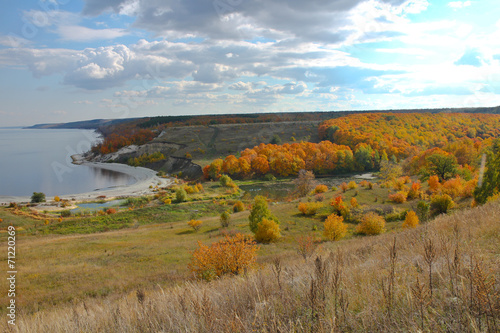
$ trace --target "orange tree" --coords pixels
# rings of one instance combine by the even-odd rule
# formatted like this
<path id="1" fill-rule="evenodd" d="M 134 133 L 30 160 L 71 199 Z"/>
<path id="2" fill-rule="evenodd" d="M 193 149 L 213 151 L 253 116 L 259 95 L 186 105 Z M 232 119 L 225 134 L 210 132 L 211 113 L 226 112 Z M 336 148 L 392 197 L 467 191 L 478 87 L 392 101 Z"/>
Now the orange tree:
<path id="1" fill-rule="evenodd" d="M 253 240 L 247 236 L 239 233 L 232 237 L 225 236 L 225 238 L 208 246 L 198 242 L 199 248 L 192 253 L 192 258 L 189 267 L 194 274 L 199 278 L 208 281 L 212 280 L 226 274 L 230 274 L 234 275 L 242 273 L 256 264 L 256 253 L 259 248 Z"/>

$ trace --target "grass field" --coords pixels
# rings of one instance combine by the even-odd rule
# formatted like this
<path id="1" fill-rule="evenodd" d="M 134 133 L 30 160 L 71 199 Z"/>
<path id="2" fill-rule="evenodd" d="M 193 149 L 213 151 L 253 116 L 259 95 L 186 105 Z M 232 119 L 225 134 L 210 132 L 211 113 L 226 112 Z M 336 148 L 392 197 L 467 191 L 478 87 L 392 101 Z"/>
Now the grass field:
<path id="1" fill-rule="evenodd" d="M 190 194 L 187 202 L 165 205 L 153 197 L 134 209 L 124 208 L 110 215 L 65 218 L 60 222 L 53 218 L 47 225 L 42 221 L 12 214 L 12 209 L 0 208 L 3 227 L 11 223 L 18 227 L 17 262 L 19 269 L 19 304 L 26 314 L 71 304 L 89 299 L 115 298 L 138 289 L 150 290 L 158 287 L 167 288 L 181 284 L 193 278 L 187 267 L 191 257 L 190 252 L 196 249 L 198 240 L 207 245 L 223 237 L 218 215 L 227 210 L 231 210 L 239 195 L 230 194 L 216 182 L 207 182 L 203 193 Z M 305 216 L 297 209 L 298 203 L 317 200 L 313 194 L 299 199 L 285 199 L 268 203 L 272 213 L 279 219 L 282 237 L 278 242 L 261 246 L 258 256 L 260 264 L 271 262 L 275 256 L 295 256 L 297 248 L 295 238 L 300 235 L 311 234 L 322 239 L 323 221 L 331 213 L 330 200 L 341 194 L 347 204 L 353 196 L 361 206 L 356 210 L 360 215 L 363 211 L 374 210 L 388 214 L 415 208 L 417 200 L 397 205 L 387 200 L 390 189 L 375 185 L 372 190 L 364 187 L 348 190 L 344 193 L 340 190 L 330 191 L 323 194 L 323 207 L 314 216 Z M 251 234 L 248 227 L 248 210 L 231 215 L 229 233 L 239 232 Z M 358 239 L 362 242 L 366 237 L 358 236 L 354 231 L 356 223 L 350 222 L 346 239 Z M 389 233 L 401 231 L 402 220 L 386 223 L 386 228 Z M 197 233 L 186 224 L 191 219 L 202 219 L 203 225 Z M 272 182 L 252 181 L 237 182 L 241 185 L 273 186 Z M 324 242 L 320 245 L 325 249 L 336 247 L 332 243 Z M 2 294 L 0 301 L 5 305 L 8 297 Z M 244 202 L 247 207 L 253 202 L 250 196 Z M 5 279 L 0 281 L 0 289 L 7 286 Z M 0 235 L 4 246 L 6 233 Z M 465 200 L 462 205 L 467 206 L 470 202 Z"/>

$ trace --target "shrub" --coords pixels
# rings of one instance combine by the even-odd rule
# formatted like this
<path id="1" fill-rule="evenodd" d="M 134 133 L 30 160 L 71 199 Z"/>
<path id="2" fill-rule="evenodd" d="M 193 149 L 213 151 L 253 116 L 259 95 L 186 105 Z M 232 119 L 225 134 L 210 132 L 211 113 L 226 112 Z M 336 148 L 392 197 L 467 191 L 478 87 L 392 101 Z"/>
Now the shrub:
<path id="1" fill-rule="evenodd" d="M 357 208 L 359 205 L 356 198 L 354 197 L 352 197 L 350 201 L 350 204 L 352 208 Z"/>
<path id="2" fill-rule="evenodd" d="M 46 200 L 45 194 L 41 192 L 33 192 L 33 195 L 31 197 L 31 203 L 36 203 L 45 202 Z"/>
<path id="3" fill-rule="evenodd" d="M 406 214 L 405 222 L 404 220 L 403 224 L 403 228 L 415 228 L 418 226 L 419 222 L 419 220 L 417 214 L 412 210 Z"/>
<path id="4" fill-rule="evenodd" d="M 397 203 L 402 203 L 406 202 L 407 197 L 407 193 L 403 191 L 400 191 L 394 194 L 391 194 L 388 196 L 389 200 L 394 202 Z"/>
<path id="5" fill-rule="evenodd" d="M 61 201 L 59 200 L 61 200 L 59 196 L 55 196 L 54 199 L 54 201 L 59 202 Z"/>
<path id="6" fill-rule="evenodd" d="M 442 193 L 447 194 L 454 198 L 458 197 L 463 191 L 463 187 L 462 180 L 458 175 L 456 178 L 453 178 L 446 181 L 442 184 Z"/>
<path id="7" fill-rule="evenodd" d="M 328 191 L 328 187 L 326 185 L 320 184 L 321 185 L 317 185 L 314 191 L 316 193 L 324 193 Z"/>
<path id="8" fill-rule="evenodd" d="M 323 204 L 320 202 L 311 202 L 305 203 L 301 202 L 300 204 L 299 202 L 298 208 L 301 213 L 308 216 L 316 214 L 319 209 L 323 207 Z"/>
<path id="9" fill-rule="evenodd" d="M 195 186 L 198 190 L 199 192 L 203 192 L 204 190 L 203 185 L 201 183 L 197 183 Z"/>
<path id="10" fill-rule="evenodd" d="M 245 207 L 242 201 L 237 201 L 233 206 L 233 212 L 240 212 L 245 210 Z"/>
<path id="11" fill-rule="evenodd" d="M 369 212 L 362 217 L 361 223 L 357 225 L 356 230 L 358 233 L 368 235 L 374 235 L 379 234 L 385 231 L 385 221 L 383 217 L 373 212 Z"/>
<path id="12" fill-rule="evenodd" d="M 113 208 L 109 208 L 106 210 L 106 214 L 111 215 L 111 214 L 115 214 L 117 212 L 116 209 Z"/>
<path id="13" fill-rule="evenodd" d="M 316 195 L 315 193 L 314 199 L 316 202 L 320 202 L 324 201 L 324 195 L 321 193 L 317 193 Z"/>
<path id="14" fill-rule="evenodd" d="M 186 185 L 185 187 L 184 185 L 184 190 L 185 190 L 187 194 L 191 194 L 195 193 L 195 187 L 192 187 L 188 185 Z"/>
<path id="15" fill-rule="evenodd" d="M 330 214 L 327 218 L 324 223 L 324 233 L 325 238 L 331 241 L 336 241 L 342 239 L 345 235 L 347 231 L 347 225 L 343 221 L 343 217 L 335 214 Z"/>
<path id="16" fill-rule="evenodd" d="M 0 218 L 0 223 L 4 221 L 2 220 L 4 219 Z"/>
<path id="17" fill-rule="evenodd" d="M 307 235 L 299 236 L 296 238 L 297 246 L 297 251 L 304 259 L 305 260 L 309 257 L 313 255 L 315 251 L 319 244 L 314 234 L 311 234 Z"/>
<path id="18" fill-rule="evenodd" d="M 436 216 L 443 213 L 447 213 L 449 209 L 453 208 L 455 204 L 451 197 L 447 194 L 443 194 L 441 195 L 434 195 L 431 199 L 431 207 L 434 211 Z"/>
<path id="19" fill-rule="evenodd" d="M 163 202 L 166 206 L 167 205 L 171 204 L 171 199 L 169 198 L 165 199 L 164 198 Z"/>
<path id="20" fill-rule="evenodd" d="M 276 177 L 272 174 L 269 173 L 265 175 L 264 178 L 267 181 L 275 181 L 276 179 Z"/>
<path id="21" fill-rule="evenodd" d="M 189 267 L 199 279 L 210 281 L 226 274 L 230 274 L 234 275 L 242 273 L 255 265 L 256 259 L 256 253 L 259 248 L 253 240 L 242 234 L 237 234 L 233 237 L 227 236 L 221 241 L 214 243 L 210 246 L 205 245 L 198 241 L 199 248 L 192 253 L 192 258 Z"/>
<path id="22" fill-rule="evenodd" d="M 251 210 L 249 217 L 249 225 L 250 229 L 254 234 L 257 230 L 258 225 L 262 220 L 264 218 L 269 218 L 273 219 L 272 215 L 268 207 L 267 201 L 265 197 L 261 196 L 256 196 L 254 199 L 254 203 Z"/>
<path id="23" fill-rule="evenodd" d="M 274 241 L 280 238 L 280 229 L 278 223 L 270 219 L 264 218 L 258 225 L 257 230 L 255 234 L 255 238 L 258 242 L 263 243 L 269 243 Z"/>
<path id="24" fill-rule="evenodd" d="M 373 189 L 373 184 L 374 183 L 370 182 L 368 183 L 368 187 L 370 190 Z"/>
<path id="25" fill-rule="evenodd" d="M 362 187 L 368 187 L 369 182 L 366 180 L 362 180 L 359 185 Z"/>
<path id="26" fill-rule="evenodd" d="M 355 181 L 350 181 L 347 186 L 348 186 L 348 189 L 354 189 L 358 187 L 358 186 Z"/>
<path id="27" fill-rule="evenodd" d="M 419 197 L 420 193 L 421 183 L 419 182 L 413 182 L 407 196 L 408 199 L 414 199 Z"/>
<path id="28" fill-rule="evenodd" d="M 228 227 L 230 223 L 230 219 L 231 217 L 229 212 L 227 210 L 220 215 L 220 223 L 222 228 L 226 228 Z"/>
<path id="29" fill-rule="evenodd" d="M 176 201 L 180 203 L 181 202 L 183 202 L 187 200 L 188 196 L 186 192 L 183 188 L 180 188 L 176 190 Z"/>
<path id="30" fill-rule="evenodd" d="M 341 190 L 345 193 L 347 191 L 348 187 L 347 183 L 343 182 L 340 186 Z"/>
<path id="31" fill-rule="evenodd" d="M 430 205 L 428 202 L 424 201 L 419 201 L 417 205 L 417 214 L 419 218 L 420 221 L 426 221 L 428 218 L 429 217 Z"/>
<path id="32" fill-rule="evenodd" d="M 188 225 L 193 228 L 195 232 L 196 232 L 200 229 L 203 222 L 200 220 L 195 220 L 193 219 L 188 222 Z"/>
<path id="33" fill-rule="evenodd" d="M 430 191 L 435 193 L 436 192 L 438 191 L 441 185 L 439 181 L 439 180 L 438 176 L 434 175 L 430 177 L 429 176 L 428 183 Z"/>
<path id="34" fill-rule="evenodd" d="M 60 212 L 60 216 L 63 217 L 70 217 L 72 214 L 70 210 L 64 210 Z"/>
<path id="35" fill-rule="evenodd" d="M 350 209 L 347 206 L 343 201 L 341 196 L 337 196 L 339 197 L 334 198 L 331 203 L 330 203 L 333 208 L 333 213 L 334 213 L 341 216 L 345 218 L 346 220 L 350 213 Z"/>
<path id="36" fill-rule="evenodd" d="M 222 175 L 220 178 L 220 182 L 221 186 L 226 187 L 233 187 L 234 184 L 232 179 L 227 175 Z"/>
<path id="37" fill-rule="evenodd" d="M 405 219 L 407 214 L 407 210 L 400 211 L 393 208 L 393 211 L 390 213 L 386 214 L 384 218 L 385 218 L 386 222 L 400 221 Z"/>

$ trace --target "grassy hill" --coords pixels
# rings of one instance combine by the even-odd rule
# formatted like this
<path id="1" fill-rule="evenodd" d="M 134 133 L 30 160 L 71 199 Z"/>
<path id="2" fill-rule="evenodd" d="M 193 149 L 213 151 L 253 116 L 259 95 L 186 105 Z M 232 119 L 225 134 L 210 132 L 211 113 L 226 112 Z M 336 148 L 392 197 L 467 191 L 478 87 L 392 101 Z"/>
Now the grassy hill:
<path id="1" fill-rule="evenodd" d="M 167 253 L 186 252 L 188 232 L 177 236 L 174 250 L 168 231 L 172 225 L 177 230 L 178 224 L 146 227 L 103 234 L 40 238 L 22 246 L 25 255 L 38 251 L 37 256 L 48 258 L 39 270 L 48 270 L 52 261 L 68 261 L 81 280 L 94 281 L 89 277 L 114 272 L 115 276 L 101 277 L 123 285 L 128 281 L 126 266 L 134 262 L 134 270 L 144 271 L 144 286 L 129 290 L 124 296 L 89 295 L 59 308 L 42 309 L 34 315 L 22 311 L 15 332 L 149 332 L 153 331 L 172 332 L 329 332 L 333 330 L 357 332 L 413 332 L 422 331 L 445 332 L 496 332 L 500 326 L 500 264 L 500 206 L 497 201 L 484 206 L 440 217 L 416 229 L 324 244 L 314 256 L 305 261 L 290 248 L 261 262 L 260 268 L 245 275 L 225 278 L 209 283 L 191 281 L 184 284 L 175 278 L 176 272 L 162 263 L 161 257 Z M 55 271 L 56 278 L 52 289 L 69 296 L 78 292 L 62 287 L 76 282 L 62 272 Z M 147 279 L 156 275 L 175 281 L 176 286 L 151 285 Z M 63 242 L 80 249 L 78 256 L 70 256 L 71 249 Z M 151 249 L 148 256 L 138 254 L 137 247 Z M 102 254 L 109 251 L 107 262 L 103 262 Z M 116 257 L 120 247 L 129 249 Z M 7 331 L 5 320 L 0 325 Z M 35 263 L 24 263 L 34 268 Z"/>

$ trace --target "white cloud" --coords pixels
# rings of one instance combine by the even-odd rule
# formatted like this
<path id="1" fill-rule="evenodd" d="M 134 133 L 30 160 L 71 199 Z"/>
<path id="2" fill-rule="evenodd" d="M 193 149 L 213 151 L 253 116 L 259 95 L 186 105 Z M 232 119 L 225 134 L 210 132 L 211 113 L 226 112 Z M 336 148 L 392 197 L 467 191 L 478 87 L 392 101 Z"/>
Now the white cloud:
<path id="1" fill-rule="evenodd" d="M 465 8 L 470 6 L 472 5 L 472 1 L 453 1 L 446 4 L 450 7 L 456 10 L 457 9 Z"/>
<path id="2" fill-rule="evenodd" d="M 109 40 L 124 36 L 128 34 L 127 30 L 121 29 L 93 29 L 81 26 L 71 25 L 66 26 L 62 26 L 58 27 L 59 34 L 63 40 L 83 42 L 85 41 L 102 40 Z"/>

